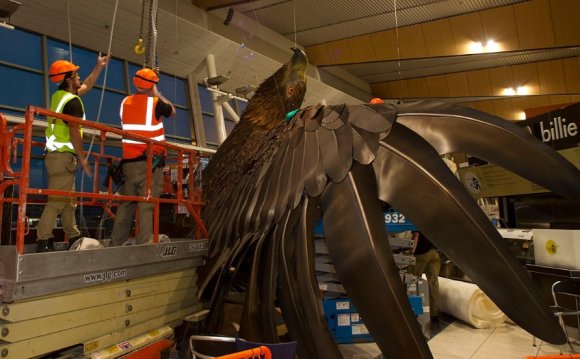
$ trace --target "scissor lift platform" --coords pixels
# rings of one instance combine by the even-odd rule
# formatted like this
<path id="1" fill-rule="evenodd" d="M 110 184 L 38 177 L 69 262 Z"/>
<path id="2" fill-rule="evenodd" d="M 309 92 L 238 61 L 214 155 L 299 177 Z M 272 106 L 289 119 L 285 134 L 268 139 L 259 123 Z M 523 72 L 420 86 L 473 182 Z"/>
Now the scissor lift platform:
<path id="1" fill-rule="evenodd" d="M 104 348 L 166 325 L 173 326 L 179 324 L 179 320 L 201 309 L 201 305 L 197 299 L 197 284 L 196 267 L 203 265 L 203 256 L 207 254 L 208 240 L 178 240 L 172 242 L 76 251 L 69 251 L 19 255 L 14 246 L 0 246 L 2 296 L 0 357 L 5 358 L 31 358 L 72 346 L 81 345 L 86 356 Z"/>

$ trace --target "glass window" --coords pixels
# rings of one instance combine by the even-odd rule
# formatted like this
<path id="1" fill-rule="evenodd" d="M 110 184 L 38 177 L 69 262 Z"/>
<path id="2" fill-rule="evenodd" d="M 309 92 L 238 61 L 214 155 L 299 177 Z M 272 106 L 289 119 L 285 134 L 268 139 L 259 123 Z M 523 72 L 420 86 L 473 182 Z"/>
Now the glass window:
<path id="1" fill-rule="evenodd" d="M 0 60 L 3 61 L 24 66 L 42 71 L 41 37 L 37 35 L 16 29 L 14 30 L 9 30 L 4 28 L 0 28 L 0 48 L 2 49 L 0 52 Z"/>
<path id="2" fill-rule="evenodd" d="M 212 98 L 211 97 L 211 93 L 204 86 L 198 85 L 199 92 L 200 96 L 200 100 L 201 104 L 202 112 L 212 114 L 214 113 L 213 106 Z"/>
<path id="3" fill-rule="evenodd" d="M 82 97 L 86 113 L 86 119 L 108 125 L 116 127 L 120 127 L 121 121 L 119 115 L 120 105 L 125 96 L 121 94 L 106 91 L 104 96 L 99 118 L 97 118 L 99 111 L 99 106 L 102 94 L 102 89 L 94 89 Z"/>
<path id="4" fill-rule="evenodd" d="M 227 135 L 229 136 L 229 135 L 233 129 L 236 124 L 234 121 L 227 119 L 225 119 L 225 123 L 226 131 Z"/>
<path id="5" fill-rule="evenodd" d="M 140 66 L 133 64 L 129 64 L 128 69 L 129 72 L 128 75 L 129 80 L 130 84 L 130 91 L 132 94 L 135 93 L 135 88 L 133 84 L 133 78 L 135 74 L 138 70 L 142 68 L 142 66 Z"/>
<path id="6" fill-rule="evenodd" d="M 182 79 L 162 74 L 160 74 L 160 80 L 158 86 L 158 90 L 162 92 L 163 96 L 176 105 L 188 107 L 188 103 L 186 97 L 186 82 Z"/>
<path id="7" fill-rule="evenodd" d="M 116 59 L 111 59 L 107 68 L 107 81 L 106 86 L 108 89 L 110 88 L 125 92 L 127 88 L 125 79 L 124 62 L 120 60 Z M 96 84 L 102 86 L 104 79 L 105 70 L 104 68 Z M 95 63 L 96 61 L 96 54 L 95 56 Z"/>
<path id="8" fill-rule="evenodd" d="M 44 88 L 44 84 L 43 75 L 22 70 L 19 70 L 0 65 L 0 78 L 5 85 L 0 87 L 0 100 L 1 104 L 19 108 L 24 110 L 29 105 L 35 105 L 41 107 L 45 107 Z"/>
<path id="9" fill-rule="evenodd" d="M 203 115 L 203 122 L 205 133 L 206 142 L 209 143 L 217 144 L 218 142 L 217 134 L 215 126 L 215 121 L 213 116 L 205 115 Z"/>
<path id="10" fill-rule="evenodd" d="M 236 99 L 236 103 L 238 111 L 239 116 L 241 117 L 241 115 L 245 109 L 247 105 L 247 102 Z"/>
<path id="11" fill-rule="evenodd" d="M 187 110 L 176 108 L 176 115 L 172 118 L 168 118 L 163 120 L 166 136 L 171 137 L 178 137 L 191 142 L 191 135 L 189 113 Z"/>

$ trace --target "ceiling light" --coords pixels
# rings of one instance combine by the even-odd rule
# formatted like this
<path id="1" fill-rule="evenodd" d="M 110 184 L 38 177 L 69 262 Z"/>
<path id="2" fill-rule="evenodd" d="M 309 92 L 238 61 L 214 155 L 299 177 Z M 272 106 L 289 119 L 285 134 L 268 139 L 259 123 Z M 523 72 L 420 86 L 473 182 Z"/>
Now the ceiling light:
<path id="1" fill-rule="evenodd" d="M 253 92 L 256 91 L 256 87 L 255 87 L 251 85 L 246 85 L 235 89 L 235 91 L 236 95 L 240 96 L 244 96 L 244 97 L 248 94 Z"/>
<path id="2" fill-rule="evenodd" d="M 509 88 L 504 89 L 502 94 L 505 96 L 514 96 L 516 95 L 516 91 L 511 87 Z"/>
<path id="3" fill-rule="evenodd" d="M 516 88 L 516 94 L 519 95 L 525 95 L 529 94 L 529 90 L 527 86 L 520 86 Z"/>
<path id="4" fill-rule="evenodd" d="M 481 42 L 473 42 L 469 44 L 469 52 L 474 53 L 479 53 L 483 52 L 483 46 Z"/>
<path id="5" fill-rule="evenodd" d="M 228 81 L 229 79 L 229 77 L 221 75 L 219 75 L 214 77 L 208 78 L 205 79 L 206 84 L 210 86 L 218 86 Z"/>
<path id="6" fill-rule="evenodd" d="M 493 40 L 488 40 L 485 47 L 485 51 L 488 52 L 496 52 L 500 51 L 500 47 L 498 43 Z"/>

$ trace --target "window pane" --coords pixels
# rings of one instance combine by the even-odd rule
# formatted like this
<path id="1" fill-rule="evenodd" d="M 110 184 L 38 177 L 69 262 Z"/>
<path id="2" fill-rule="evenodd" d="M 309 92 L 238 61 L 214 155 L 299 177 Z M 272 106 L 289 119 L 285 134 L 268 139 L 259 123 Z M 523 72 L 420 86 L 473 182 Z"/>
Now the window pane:
<path id="1" fill-rule="evenodd" d="M 158 89 L 167 99 L 173 103 L 184 107 L 188 107 L 186 96 L 186 82 L 182 79 L 162 74 L 160 74 L 160 80 L 158 84 Z"/>
<path id="2" fill-rule="evenodd" d="M 40 36 L 16 29 L 14 30 L 9 30 L 4 28 L 0 28 L 0 48 L 2 49 L 0 52 L 0 60 L 36 69 L 42 71 L 41 40 Z"/>
<path id="3" fill-rule="evenodd" d="M 236 99 L 236 103 L 238 107 L 238 112 L 241 118 L 241 115 L 245 109 L 247 105 L 247 102 L 239 100 Z"/>
<path id="4" fill-rule="evenodd" d="M 189 122 L 189 114 L 187 110 L 177 108 L 175 117 L 171 118 L 164 118 L 163 120 L 166 136 L 171 137 L 177 137 L 182 138 L 191 143 L 191 134 Z"/>
<path id="5" fill-rule="evenodd" d="M 133 83 L 133 78 L 135 74 L 138 70 L 142 68 L 142 66 L 140 66 L 133 64 L 129 64 L 128 67 L 128 72 L 129 70 L 128 76 L 130 84 L 130 89 L 131 93 L 135 93 L 135 89 Z"/>
<path id="6" fill-rule="evenodd" d="M 125 96 L 124 95 L 106 91 L 104 96 L 99 120 L 97 117 L 99 110 L 99 105 L 101 100 L 102 90 L 100 89 L 94 89 L 82 97 L 85 108 L 87 120 L 95 121 L 100 120 L 97 122 L 118 127 L 120 127 L 120 119 L 119 115 L 120 105 Z"/>
<path id="7" fill-rule="evenodd" d="M 205 134 L 206 142 L 216 144 L 218 143 L 217 135 L 215 127 L 215 123 L 214 118 L 213 116 L 203 115 L 203 121 Z"/>
<path id="8" fill-rule="evenodd" d="M 201 104 L 202 112 L 213 114 L 214 112 L 213 108 L 213 104 L 210 93 L 205 87 L 198 85 L 199 92 L 200 96 L 200 100 Z"/>
<path id="9" fill-rule="evenodd" d="M 124 66 L 123 61 L 115 59 L 111 59 L 107 68 L 106 69 L 107 73 L 106 74 L 107 78 L 106 79 L 107 83 L 106 84 L 107 89 L 113 89 L 125 92 L 127 91 L 125 83 Z M 104 81 L 105 69 L 104 67 L 96 84 L 97 85 L 102 86 Z M 91 72 L 96 62 L 96 54 L 95 54 L 93 67 L 89 67 Z"/>
<path id="10" fill-rule="evenodd" d="M 226 132 L 228 136 L 230 136 L 229 135 L 233 129 L 236 123 L 235 122 L 228 119 L 226 119 L 225 122 Z"/>
<path id="11" fill-rule="evenodd" d="M 5 85 L 0 87 L 0 104 L 24 109 L 29 105 L 34 105 L 45 108 L 44 89 L 43 76 L 40 74 L 32 73 L 27 71 L 14 69 L 0 65 L 0 77 Z"/>

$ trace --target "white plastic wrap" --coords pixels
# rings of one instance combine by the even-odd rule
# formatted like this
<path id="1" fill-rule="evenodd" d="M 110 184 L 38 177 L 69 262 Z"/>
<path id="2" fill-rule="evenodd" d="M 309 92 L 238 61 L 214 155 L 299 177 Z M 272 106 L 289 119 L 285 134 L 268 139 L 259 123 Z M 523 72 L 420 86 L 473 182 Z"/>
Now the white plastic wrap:
<path id="1" fill-rule="evenodd" d="M 507 318 L 505 315 L 477 285 L 460 281 L 439 277 L 439 284 L 441 301 L 440 306 L 441 311 L 451 315 L 468 323 L 479 329 L 504 326 Z"/>

